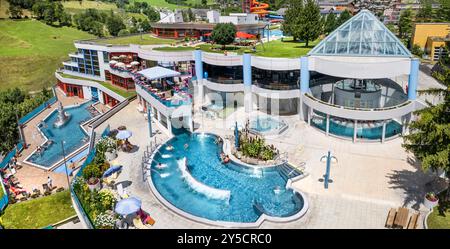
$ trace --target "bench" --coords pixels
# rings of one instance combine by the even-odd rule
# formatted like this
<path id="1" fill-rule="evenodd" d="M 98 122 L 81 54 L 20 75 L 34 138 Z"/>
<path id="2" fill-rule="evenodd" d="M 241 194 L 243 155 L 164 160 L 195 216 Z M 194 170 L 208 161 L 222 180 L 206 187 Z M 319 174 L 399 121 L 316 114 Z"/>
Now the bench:
<path id="1" fill-rule="evenodd" d="M 414 213 L 411 217 L 408 224 L 407 229 L 415 229 L 417 228 L 417 224 L 419 216 L 419 213 Z"/>
<path id="2" fill-rule="evenodd" d="M 397 227 L 402 228 L 406 228 L 407 226 L 409 214 L 409 210 L 407 208 L 401 207 L 398 210 L 397 214 L 394 220 L 394 226 Z"/>
<path id="3" fill-rule="evenodd" d="M 391 208 L 389 211 L 385 225 L 385 227 L 390 228 L 392 228 L 394 224 L 395 217 L 397 212 L 395 208 Z"/>

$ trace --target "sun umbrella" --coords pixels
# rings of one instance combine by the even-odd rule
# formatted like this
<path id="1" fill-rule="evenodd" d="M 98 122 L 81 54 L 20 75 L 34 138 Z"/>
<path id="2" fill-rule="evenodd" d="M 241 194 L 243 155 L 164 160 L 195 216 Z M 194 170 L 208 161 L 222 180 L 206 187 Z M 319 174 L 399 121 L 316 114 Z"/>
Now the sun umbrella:
<path id="1" fill-rule="evenodd" d="M 141 64 L 137 61 L 132 61 L 130 64 L 130 65 L 135 66 Z"/>
<path id="2" fill-rule="evenodd" d="M 115 207 L 115 212 L 121 215 L 125 216 L 130 214 L 135 213 L 141 209 L 141 200 L 138 200 L 140 199 L 134 197 L 130 197 L 130 198 L 123 199 L 117 202 L 116 206 Z"/>
<path id="3" fill-rule="evenodd" d="M 209 36 L 213 33 L 211 32 L 204 34 L 204 36 Z"/>
<path id="4" fill-rule="evenodd" d="M 121 130 L 117 133 L 116 138 L 122 140 L 127 139 L 132 136 L 132 132 L 127 130 Z"/>
<path id="5" fill-rule="evenodd" d="M 112 57 L 111 58 L 111 59 L 116 60 L 120 59 L 119 58 L 118 56 L 114 56 Z"/>
<path id="6" fill-rule="evenodd" d="M 113 166 L 112 166 L 104 172 L 103 177 L 104 178 L 108 177 L 114 173 L 119 171 L 123 168 L 122 167 L 121 165 L 115 165 Z"/>
<path id="7" fill-rule="evenodd" d="M 243 32 L 237 32 L 236 35 L 237 38 L 246 39 L 252 39 L 257 37 L 254 35 Z"/>
<path id="8" fill-rule="evenodd" d="M 116 64 L 115 65 L 115 66 L 120 67 L 125 67 L 125 64 L 121 62 L 120 62 Z"/>
<path id="9" fill-rule="evenodd" d="M 127 58 L 127 56 L 122 54 L 122 55 L 119 56 L 119 58 L 123 58 L 121 59 L 126 58 Z"/>
<path id="10" fill-rule="evenodd" d="M 115 60 L 111 60 L 110 59 L 109 64 L 115 64 L 119 62 Z"/>

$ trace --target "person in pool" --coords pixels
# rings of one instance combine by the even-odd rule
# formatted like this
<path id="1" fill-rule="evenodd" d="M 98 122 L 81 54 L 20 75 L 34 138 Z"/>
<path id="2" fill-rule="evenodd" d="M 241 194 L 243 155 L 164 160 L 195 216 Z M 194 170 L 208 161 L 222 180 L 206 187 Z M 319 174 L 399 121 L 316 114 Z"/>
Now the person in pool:
<path id="1" fill-rule="evenodd" d="M 174 149 L 174 148 L 171 144 L 167 144 L 169 145 L 165 148 L 170 151 Z"/>
<path id="2" fill-rule="evenodd" d="M 189 147 L 189 146 L 186 142 L 186 144 L 184 144 L 184 148 L 186 151 Z"/>

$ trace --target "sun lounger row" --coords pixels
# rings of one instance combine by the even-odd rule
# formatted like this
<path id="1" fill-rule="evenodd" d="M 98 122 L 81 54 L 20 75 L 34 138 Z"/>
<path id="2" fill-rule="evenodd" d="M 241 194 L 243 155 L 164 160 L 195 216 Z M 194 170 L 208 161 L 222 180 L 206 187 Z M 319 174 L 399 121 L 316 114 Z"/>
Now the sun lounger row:
<path id="1" fill-rule="evenodd" d="M 409 210 L 407 208 L 403 207 L 399 207 L 398 209 L 392 208 L 390 209 L 386 222 L 385 227 L 390 228 L 416 229 L 418 225 L 418 223 L 419 213 L 413 213 L 410 218 L 409 214 Z"/>

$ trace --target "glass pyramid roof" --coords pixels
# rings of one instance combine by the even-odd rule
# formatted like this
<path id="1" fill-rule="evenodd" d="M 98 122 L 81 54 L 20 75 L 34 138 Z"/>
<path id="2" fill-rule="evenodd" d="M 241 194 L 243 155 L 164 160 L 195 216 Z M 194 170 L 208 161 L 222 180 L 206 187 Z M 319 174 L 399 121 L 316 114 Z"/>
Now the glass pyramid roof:
<path id="1" fill-rule="evenodd" d="M 386 27 L 368 10 L 363 10 L 347 21 L 330 34 L 310 51 L 308 55 L 336 55 L 359 56 L 384 56 L 409 57 L 412 55 L 409 51 L 397 37 Z"/>

